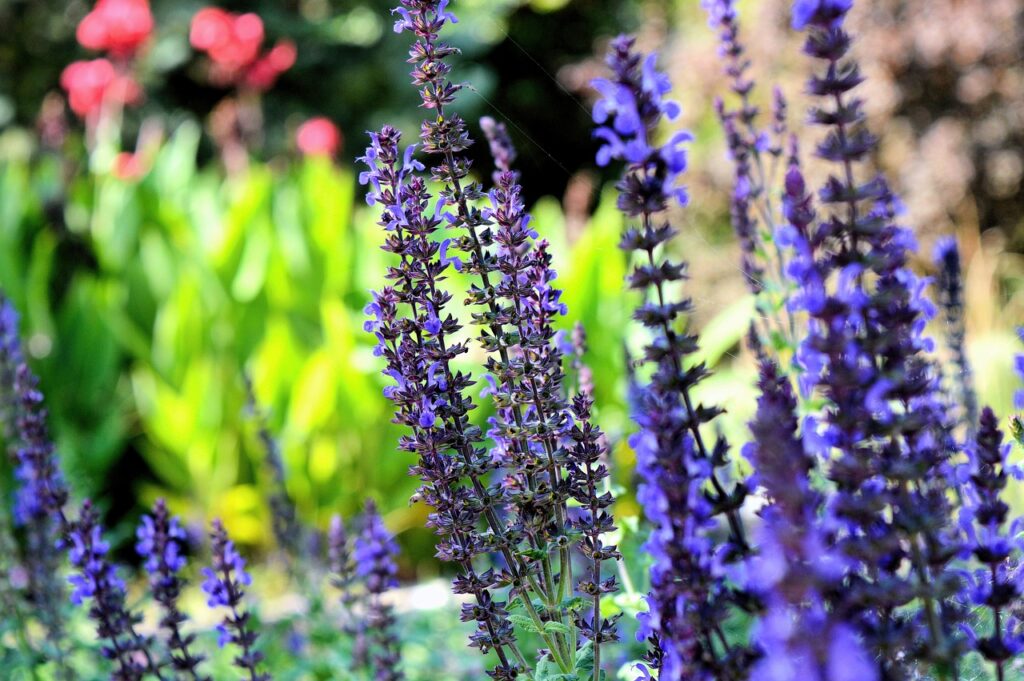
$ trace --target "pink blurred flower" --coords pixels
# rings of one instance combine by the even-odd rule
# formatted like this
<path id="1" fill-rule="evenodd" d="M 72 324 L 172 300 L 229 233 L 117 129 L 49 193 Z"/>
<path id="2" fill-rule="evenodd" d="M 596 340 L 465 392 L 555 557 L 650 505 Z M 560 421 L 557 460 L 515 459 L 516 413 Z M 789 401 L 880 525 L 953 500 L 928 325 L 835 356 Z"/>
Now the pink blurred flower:
<path id="1" fill-rule="evenodd" d="M 89 61 L 77 61 L 68 65 L 61 74 L 60 85 L 67 93 L 71 109 L 82 118 L 86 118 L 99 110 L 105 101 L 115 102 L 121 104 L 135 104 L 141 99 L 142 92 L 135 80 L 128 75 L 120 74 L 109 60 L 101 58 Z"/>
<path id="2" fill-rule="evenodd" d="M 116 58 L 130 58 L 153 32 L 154 22 L 148 0 L 98 0 L 94 8 L 83 19 L 77 27 L 76 36 L 79 43 L 87 49 L 107 51 Z"/>
<path id="3" fill-rule="evenodd" d="M 309 156 L 334 156 L 340 148 L 342 140 L 342 136 L 338 127 L 326 117 L 314 117 L 300 125 L 296 133 L 296 143 L 302 154 Z"/>

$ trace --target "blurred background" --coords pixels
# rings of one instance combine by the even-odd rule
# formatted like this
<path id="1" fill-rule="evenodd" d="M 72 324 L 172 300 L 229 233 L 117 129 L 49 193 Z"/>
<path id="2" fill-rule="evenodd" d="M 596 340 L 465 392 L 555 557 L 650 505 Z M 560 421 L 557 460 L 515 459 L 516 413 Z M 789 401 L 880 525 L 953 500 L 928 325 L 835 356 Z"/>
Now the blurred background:
<path id="1" fill-rule="evenodd" d="M 416 483 L 405 474 L 410 460 L 394 451 L 397 436 L 361 311 L 384 269 L 379 230 L 356 182 L 366 132 L 389 121 L 414 139 L 421 111 L 404 62 L 408 39 L 391 32 L 390 0 L 274 0 L 220 3 L 224 10 L 261 16 L 267 72 L 223 70 L 223 57 L 199 47 L 193 19 L 204 4 L 182 0 L 153 0 L 154 28 L 138 51 L 111 56 L 114 77 L 130 80 L 115 112 L 91 102 L 100 70 L 68 75 L 67 65 L 98 58 L 75 35 L 92 4 L 78 0 L 0 0 L 0 285 L 22 312 L 28 353 L 43 382 L 61 455 L 76 496 L 103 499 L 107 521 L 124 541 L 142 508 L 161 495 L 192 525 L 218 514 L 250 552 L 274 548 L 265 491 L 272 482 L 254 421 L 245 408 L 244 371 L 252 377 L 256 398 L 283 450 L 287 487 L 305 521 L 323 528 L 332 512 L 352 514 L 367 494 L 376 498 L 402 545 L 403 576 L 423 578 L 438 572 L 422 506 L 408 504 Z M 539 231 L 551 241 L 570 312 L 564 327 L 581 320 L 592 340 L 586 360 L 594 369 L 600 422 L 611 438 L 619 483 L 630 482 L 623 348 L 633 302 L 622 289 L 626 265 L 616 246 L 621 228 L 608 173 L 594 168 L 589 119 L 590 79 L 601 74 L 603 47 L 619 31 L 638 31 L 643 48 L 660 50 L 685 112 L 680 124 L 695 131 L 689 180 L 693 206 L 677 217 L 683 233 L 674 247 L 692 264 L 696 327 L 702 330 L 703 356 L 716 370 L 701 396 L 728 408 L 726 427 L 738 445 L 754 403 L 752 364 L 741 345 L 753 307 L 742 284 L 728 214 L 731 170 L 711 102 L 725 93 L 713 35 L 696 0 L 458 0 L 452 41 L 462 49 L 454 79 L 472 82 L 457 104 L 469 122 L 487 114 L 507 123 L 520 152 L 519 165 Z M 1014 326 L 1024 322 L 1024 6 L 1017 0 L 861 0 L 854 16 L 869 112 L 882 141 L 877 161 L 902 193 L 921 241 L 920 269 L 928 273 L 931 245 L 940 234 L 958 235 L 967 271 L 969 346 L 983 399 L 1005 414 L 1011 406 Z M 791 124 L 802 133 L 806 64 L 788 24 L 786 0 L 742 1 L 744 33 L 765 104 L 775 83 L 791 98 Z M 636 514 L 628 492 L 620 499 L 620 518 Z M 473 152 L 486 178 L 486 147 L 478 144 Z"/>

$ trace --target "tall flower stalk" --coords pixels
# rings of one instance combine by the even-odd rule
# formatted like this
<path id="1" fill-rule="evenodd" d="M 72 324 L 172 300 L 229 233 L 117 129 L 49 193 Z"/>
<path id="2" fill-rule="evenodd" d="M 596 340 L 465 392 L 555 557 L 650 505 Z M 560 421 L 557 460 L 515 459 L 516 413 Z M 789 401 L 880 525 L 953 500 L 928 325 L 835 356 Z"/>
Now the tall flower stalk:
<path id="1" fill-rule="evenodd" d="M 965 501 L 960 513 L 960 523 L 968 542 L 968 548 L 981 567 L 968 574 L 966 593 L 971 604 L 989 611 L 991 629 L 986 633 L 979 624 L 968 628 L 970 645 L 993 667 L 997 681 L 1009 678 L 1011 659 L 1024 651 L 1024 627 L 1010 611 L 1024 593 L 1024 576 L 1021 560 L 1024 549 L 1024 517 L 1010 518 L 1011 507 L 1002 499 L 1010 479 L 1024 479 L 1024 470 L 1009 462 L 1010 446 L 1004 442 L 1004 435 L 992 410 L 986 407 L 982 410 L 975 440 L 968 450 L 970 461 L 964 466 L 967 479 Z"/>
<path id="2" fill-rule="evenodd" d="M 352 556 L 356 576 L 363 582 L 368 596 L 366 604 L 366 632 L 372 643 L 372 655 L 373 677 L 376 681 L 401 681 L 404 677 L 399 668 L 400 655 L 399 642 L 395 634 L 395 618 L 392 605 L 385 600 L 385 593 L 397 586 L 395 557 L 398 553 L 398 547 L 393 537 L 384 526 L 383 521 L 372 501 L 368 501 L 361 519 L 362 527 L 359 535 L 354 542 Z"/>
<path id="3" fill-rule="evenodd" d="M 951 449 L 935 369 L 929 360 L 931 341 L 922 335 L 933 308 L 923 296 L 925 284 L 907 268 L 907 255 L 914 246 L 912 234 L 896 222 L 900 205 L 882 177 L 857 178 L 876 142 L 866 127 L 862 101 L 850 93 L 863 80 L 849 53 L 851 38 L 842 28 L 851 0 L 797 0 L 792 11 L 795 29 L 810 28 L 804 52 L 823 63 L 822 73 L 809 79 L 808 90 L 819 100 L 810 113 L 811 122 L 826 131 L 815 153 L 836 169 L 818 192 L 823 216 L 788 235 L 796 256 L 789 270 L 801 288 L 794 303 L 810 317 L 809 333 L 798 352 L 804 390 L 815 390 L 827 401 L 823 412 L 808 427 L 820 436 L 814 440 L 836 490 L 827 508 L 838 524 L 837 547 L 851 563 L 843 588 L 834 595 L 836 611 L 854 622 L 878 661 L 881 679 L 908 678 L 915 664 L 931 666 L 941 678 L 957 677 L 958 625 L 962 616 L 952 599 L 959 585 L 950 563 L 960 549 L 955 537 L 945 474 Z M 793 170 L 787 180 L 787 196 L 803 193 L 803 177 Z"/>
<path id="4" fill-rule="evenodd" d="M 560 301 L 548 247 L 529 226 L 517 174 L 510 167 L 515 153 L 498 123 L 483 123 L 496 156 L 495 188 L 488 194 L 470 177 L 470 164 L 463 154 L 471 143 L 464 120 L 448 110 L 462 86 L 447 80 L 451 67 L 445 60 L 457 51 L 438 38 L 445 25 L 456 20 L 444 1 L 406 0 L 397 10 L 396 31 L 410 31 L 417 37 L 410 52 L 414 81 L 431 116 L 421 127 L 422 150 L 435 161 L 430 174 L 441 186 L 433 212 L 413 147 L 400 154 L 397 133 L 388 127 L 379 131 L 363 160 L 370 166 L 362 179 L 372 187 L 367 200 L 382 205 L 381 225 L 389 233 L 384 248 L 400 259 L 388 272 L 392 284 L 374 296 L 368 328 L 378 335 L 378 353 L 388 360 L 387 372 L 398 384 L 386 392 L 398 408 L 397 420 L 414 431 L 401 441 L 403 448 L 418 454 L 420 462 L 414 470 L 424 481 L 418 496 L 436 509 L 429 522 L 441 536 L 439 555 L 460 565 L 463 573 L 453 584 L 457 592 L 473 594 L 475 602 L 464 606 L 462 618 L 479 624 L 470 644 L 496 653 L 499 663 L 490 673 L 501 679 L 533 674 L 533 666 L 519 648 L 512 621 L 540 636 L 547 648 L 536 665 L 538 675 L 551 664 L 563 675 L 592 666 L 594 678 L 600 677 L 600 644 L 614 637 L 614 622 L 602 619 L 598 609 L 587 618 L 573 612 L 573 587 L 591 597 L 614 590 L 614 582 L 600 578 L 600 563 L 617 556 L 616 548 L 603 546 L 599 538 L 611 525 L 606 498 L 586 491 L 604 475 L 591 456 L 596 430 L 588 422 L 590 408 L 571 408 L 563 396 L 562 354 L 555 341 L 554 322 L 566 311 Z M 465 392 L 473 380 L 453 368 L 455 358 L 468 351 L 468 343 L 456 340 L 461 325 L 444 309 L 453 296 L 440 286 L 449 267 L 457 267 L 474 278 L 467 297 L 486 357 L 485 369 L 496 412 L 488 432 L 495 445 L 487 452 L 483 431 L 469 423 L 467 415 L 476 405 Z M 591 564 L 590 577 L 577 581 L 573 574 L 574 545 Z M 501 570 L 476 571 L 473 559 L 488 553 L 500 559 Z M 568 505 L 573 497 L 591 510 L 573 518 Z M 444 224 L 457 235 L 440 242 L 434 236 Z M 512 606 L 493 595 L 506 586 Z M 521 608 L 525 614 L 509 614 L 508 607 Z"/>
<path id="5" fill-rule="evenodd" d="M 935 248 L 934 260 L 938 268 L 936 284 L 947 346 L 953 357 L 954 374 L 952 378 L 958 420 L 965 425 L 969 435 L 974 432 L 978 418 L 978 406 L 973 377 L 973 372 L 965 347 L 966 333 L 964 286 L 960 253 L 955 238 L 947 237 L 940 240 Z"/>
<path id="6" fill-rule="evenodd" d="M 218 644 L 222 647 L 230 643 L 238 649 L 239 653 L 234 659 L 234 665 L 245 673 L 243 677 L 249 681 L 270 681 L 271 675 L 260 670 L 264 657 L 256 648 L 258 633 L 252 629 L 250 613 L 243 607 L 246 586 L 251 585 L 251 578 L 245 568 L 246 564 L 229 538 L 220 519 L 214 520 L 210 534 L 212 546 L 212 566 L 203 569 L 204 581 L 201 587 L 207 596 L 207 603 L 210 608 L 225 608 L 227 613 L 218 627 Z"/>
<path id="7" fill-rule="evenodd" d="M 662 118 L 675 119 L 680 107 L 663 97 L 671 90 L 667 77 L 657 71 L 654 54 L 645 58 L 634 50 L 634 39 L 623 36 L 613 41 L 607 60 L 614 77 L 593 82 L 601 97 L 594 109 L 595 135 L 602 143 L 597 158 L 602 165 L 616 159 L 627 166 L 619 185 L 619 209 L 638 225 L 627 228 L 620 246 L 637 259 L 628 284 L 646 298 L 634 317 L 652 333 L 643 358 L 652 370 L 648 385 L 638 386 L 634 417 L 642 429 L 632 438 L 642 482 L 637 495 L 653 528 L 647 547 L 654 558 L 644 633 L 652 643 L 647 662 L 660 670 L 660 678 L 727 679 L 744 677 L 752 656 L 748 648 L 728 640 L 723 629 L 733 607 L 755 607 L 748 595 L 725 580 L 725 566 L 742 558 L 750 549 L 739 511 L 748 492 L 743 481 L 730 486 L 726 479 L 728 444 L 722 437 L 709 446 L 702 428 L 722 411 L 694 402 L 693 388 L 708 374 L 705 366 L 686 361 L 697 349 L 697 337 L 678 330 L 679 321 L 691 310 L 690 300 L 670 298 L 669 288 L 684 280 L 686 265 L 669 260 L 662 251 L 675 232 L 665 215 L 672 203 L 686 204 L 686 192 L 676 184 L 686 165 L 687 132 L 676 133 L 665 145 L 651 141 Z M 721 517 L 728 527 L 727 541 L 716 547 L 716 522 Z"/>
<path id="8" fill-rule="evenodd" d="M 143 560 L 152 596 L 161 608 L 160 625 L 166 632 L 165 644 L 170 654 L 170 666 L 177 674 L 194 681 L 209 681 L 209 677 L 202 676 L 197 669 L 205 657 L 192 651 L 196 635 L 183 632 L 183 626 L 189 619 L 179 608 L 178 601 L 185 584 L 180 574 L 186 565 L 182 545 L 187 537 L 177 518 L 170 516 L 164 499 L 158 499 L 153 508 L 152 515 L 144 515 L 136 533 L 137 540 L 136 551 Z"/>
<path id="9" fill-rule="evenodd" d="M 64 504 L 66 493 L 54 459 L 55 455 L 47 433 L 41 393 L 36 389 L 36 381 L 24 360 L 19 333 L 19 317 L 11 302 L 0 294 L 0 424 L 19 486 L 15 492 L 14 524 L 25 528 L 26 543 L 25 564 L 29 578 L 29 592 L 41 622 L 61 679 L 70 679 L 73 675 L 67 664 L 67 646 L 64 608 L 66 593 L 60 577 L 61 554 L 56 548 L 59 530 L 52 513 L 51 504 Z M 47 491 L 52 483 L 53 493 Z"/>
<path id="10" fill-rule="evenodd" d="M 69 578 L 72 587 L 71 600 L 76 606 L 90 600 L 89 614 L 96 624 L 97 635 L 103 641 L 102 654 L 117 665 L 112 677 L 118 681 L 138 681 L 148 676 L 161 680 L 165 678 L 151 652 L 152 638 L 140 634 L 136 628 L 142 617 L 127 609 L 125 586 L 107 556 L 110 547 L 103 539 L 98 516 L 90 501 L 86 500 L 82 505 L 79 517 L 71 527 L 67 536 L 69 560 L 78 571 Z"/>

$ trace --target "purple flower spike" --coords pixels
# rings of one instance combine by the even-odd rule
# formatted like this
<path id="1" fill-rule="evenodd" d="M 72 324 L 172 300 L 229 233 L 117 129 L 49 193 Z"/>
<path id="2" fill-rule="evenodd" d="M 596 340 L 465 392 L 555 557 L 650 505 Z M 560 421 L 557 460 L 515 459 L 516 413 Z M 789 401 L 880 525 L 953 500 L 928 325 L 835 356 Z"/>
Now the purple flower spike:
<path id="1" fill-rule="evenodd" d="M 117 576 L 116 570 L 107 557 L 109 546 L 103 539 L 98 517 L 89 500 L 83 503 L 78 521 L 72 523 L 67 537 L 69 561 L 77 570 L 68 578 L 72 588 L 71 601 L 78 606 L 90 601 L 89 616 L 95 622 L 97 635 L 103 642 L 101 653 L 117 665 L 116 678 L 134 681 L 139 681 L 149 673 L 162 678 L 150 652 L 151 638 L 140 635 L 135 628 L 142 617 L 127 610 L 124 582 Z"/>
<path id="2" fill-rule="evenodd" d="M 202 654 L 194 654 L 190 649 L 196 637 L 183 631 L 183 626 L 189 619 L 178 607 L 178 600 L 185 583 L 179 574 L 187 564 L 181 548 L 187 537 L 177 518 L 170 516 L 164 500 L 160 499 L 155 503 L 152 515 L 144 515 L 136 533 L 137 540 L 136 551 L 144 561 L 144 566 L 149 575 L 149 583 L 154 600 L 161 606 L 160 626 L 166 631 L 166 644 L 171 654 L 171 666 L 177 672 L 194 681 L 210 680 L 199 674 L 198 667 L 204 658 Z"/>
<path id="3" fill-rule="evenodd" d="M 383 595 L 397 585 L 397 567 L 394 561 L 398 553 L 398 546 L 386 528 L 372 501 L 367 501 L 362 518 L 362 530 L 355 540 L 352 556 L 356 577 L 360 579 L 368 593 L 365 625 L 372 654 L 372 666 L 375 681 L 399 681 L 405 677 L 398 668 L 400 660 L 399 643 L 395 635 L 395 618 L 392 606 L 384 600 Z"/>
<path id="4" fill-rule="evenodd" d="M 245 593 L 244 587 L 251 585 L 251 578 L 245 569 L 246 564 L 229 538 L 220 519 L 214 520 L 210 534 L 212 545 L 212 566 L 203 569 L 204 581 L 201 588 L 207 594 L 207 603 L 210 608 L 225 608 L 229 611 L 218 628 L 218 645 L 223 647 L 230 643 L 239 648 L 240 654 L 234 658 L 234 665 L 245 672 L 249 681 L 271 681 L 270 673 L 259 672 L 259 668 L 265 656 L 255 648 L 258 635 L 250 626 L 251 615 L 242 606 Z"/>
<path id="5" fill-rule="evenodd" d="M 648 301 L 633 315 L 653 334 L 644 355 L 653 372 L 650 384 L 633 386 L 633 416 L 642 429 L 629 440 L 636 453 L 641 483 L 636 496 L 653 528 L 646 546 L 653 558 L 649 610 L 638 634 L 651 642 L 646 661 L 665 679 L 690 678 L 696 679 L 731 678 L 747 669 L 751 656 L 744 646 L 727 647 L 723 652 L 713 642 L 733 607 L 751 608 L 754 601 L 726 585 L 723 566 L 735 563 L 749 551 L 739 510 L 748 492 L 743 482 L 728 489 L 724 481 L 728 444 L 721 438 L 712 446 L 705 441 L 702 427 L 722 411 L 695 404 L 690 391 L 707 373 L 702 364 L 688 368 L 686 357 L 697 349 L 697 338 L 678 332 L 677 323 L 691 308 L 688 300 L 673 300 L 669 289 L 685 279 L 686 264 L 675 263 L 654 254 L 676 234 L 663 215 L 673 201 L 680 201 L 682 190 L 675 185 L 685 168 L 685 155 L 649 145 L 650 132 L 677 108 L 664 101 L 669 81 L 652 71 L 654 61 L 635 52 L 633 38 L 621 37 L 613 41 L 608 59 L 614 79 L 595 81 L 594 86 L 602 96 L 594 108 L 595 135 L 604 142 L 596 157 L 600 164 L 614 159 L 626 162 L 626 171 L 618 186 L 620 211 L 641 224 L 626 230 L 620 248 L 635 254 L 637 262 L 628 283 Z M 728 526 L 727 541 L 717 546 L 717 521 L 722 518 Z M 687 138 L 683 133 L 668 144 L 673 148 Z"/>

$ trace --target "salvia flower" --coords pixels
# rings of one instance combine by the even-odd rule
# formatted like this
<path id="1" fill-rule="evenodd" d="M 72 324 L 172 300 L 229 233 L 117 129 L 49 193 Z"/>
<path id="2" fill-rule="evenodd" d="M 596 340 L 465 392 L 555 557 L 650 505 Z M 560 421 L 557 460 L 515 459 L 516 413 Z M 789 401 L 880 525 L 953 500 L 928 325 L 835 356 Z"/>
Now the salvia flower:
<path id="1" fill-rule="evenodd" d="M 340 591 L 343 610 L 343 631 L 350 638 L 352 649 L 352 666 L 356 669 L 364 669 L 370 660 L 367 641 L 367 621 L 364 615 L 367 605 L 366 591 L 360 588 L 352 553 L 353 542 L 343 520 L 338 514 L 331 518 L 328 534 L 328 558 L 332 585 Z"/>
<path id="2" fill-rule="evenodd" d="M 987 407 L 981 411 L 980 422 L 973 445 L 968 447 L 969 463 L 964 464 L 964 474 L 968 479 L 964 503 L 960 513 L 960 523 L 968 542 L 968 548 L 981 567 L 968 574 L 965 592 L 971 604 L 988 610 L 992 616 L 986 632 L 981 625 L 967 626 L 968 638 L 973 648 L 994 667 L 998 681 L 1007 678 L 1011 659 L 1024 651 L 1024 627 L 1011 612 L 1024 593 L 1024 573 L 1021 569 L 1021 558 L 1024 547 L 1024 518 L 1010 518 L 1011 508 L 1002 497 L 1010 480 L 1024 478 L 1024 470 L 1009 462 L 1010 448 L 992 410 Z"/>
<path id="3" fill-rule="evenodd" d="M 361 519 L 363 528 L 354 542 L 352 557 L 356 576 L 361 580 L 368 594 L 365 626 L 372 648 L 372 664 L 375 681 L 398 681 L 404 677 L 398 667 L 400 659 L 399 644 L 395 634 L 395 618 L 392 606 L 384 600 L 384 594 L 397 586 L 397 567 L 395 563 L 398 547 L 393 537 L 386 528 L 372 501 L 368 501 Z"/>
<path id="4" fill-rule="evenodd" d="M 263 448 L 265 466 L 271 472 L 273 486 L 269 498 L 273 531 L 278 545 L 292 561 L 297 559 L 303 547 L 304 529 L 300 523 L 294 501 L 288 492 L 285 467 L 280 445 L 270 431 L 267 416 L 258 406 L 253 385 L 248 375 L 243 375 L 248 411 L 256 422 L 259 441 Z"/>
<path id="5" fill-rule="evenodd" d="M 787 346 L 794 346 L 799 339 L 795 321 L 785 302 L 793 288 L 785 272 L 787 261 L 776 234 L 782 221 L 777 199 L 775 168 L 784 150 L 787 131 L 787 101 L 779 88 L 773 90 L 771 128 L 758 127 L 759 108 L 752 102 L 755 83 L 749 74 L 751 62 L 740 39 L 739 18 L 735 0 L 702 0 L 711 26 L 719 35 L 719 52 L 731 91 L 739 103 L 732 109 L 720 98 L 714 104 L 724 132 L 735 173 L 730 203 L 732 223 L 741 249 L 741 268 L 749 290 L 754 294 L 758 315 L 755 322 L 759 343 L 777 345 L 783 340 Z"/>
<path id="6" fill-rule="evenodd" d="M 198 667 L 203 659 L 203 655 L 193 653 L 191 647 L 195 640 L 195 635 L 183 632 L 183 626 L 189 619 L 179 608 L 178 601 L 185 583 L 180 573 L 187 563 L 182 551 L 186 535 L 177 518 L 170 515 L 164 500 L 160 499 L 155 504 L 151 515 L 144 515 L 136 533 L 136 551 L 143 560 L 153 598 L 161 607 L 160 625 L 166 632 L 166 644 L 170 654 L 170 666 L 178 673 L 194 681 L 209 679 L 199 674 Z"/>
<path id="7" fill-rule="evenodd" d="M 963 280 L 960 254 L 956 241 L 953 237 L 945 237 L 935 245 L 934 260 L 938 270 L 937 282 L 938 300 L 943 316 L 946 343 L 952 356 L 955 373 L 953 380 L 956 398 L 955 403 L 963 412 L 958 416 L 962 422 L 967 424 L 969 432 L 973 432 L 978 416 L 977 398 L 973 383 L 973 373 L 965 346 L 966 332 Z"/>
<path id="8" fill-rule="evenodd" d="M 811 485 L 810 472 L 817 467 L 815 452 L 809 451 L 798 432 L 797 403 L 789 381 L 771 360 L 761 359 L 759 382 L 760 394 L 756 416 L 750 425 L 754 439 L 743 450 L 757 472 L 758 481 L 770 502 L 760 513 L 762 522 L 757 531 L 758 553 L 749 563 L 750 585 L 761 594 L 765 606 L 754 627 L 754 637 L 759 646 L 760 656 L 749 672 L 751 681 L 877 681 L 878 670 L 852 625 L 827 608 L 825 594 L 840 587 L 845 561 L 830 544 L 831 531 L 823 519 L 824 496 Z"/>
<path id="9" fill-rule="evenodd" d="M 10 301 L 0 295 L 0 432 L 8 446 L 17 485 L 14 495 L 14 522 L 24 527 L 27 546 L 24 565 L 28 570 L 29 588 L 37 614 L 44 627 L 60 678 L 71 678 L 71 672 L 66 663 L 66 647 L 64 606 L 66 594 L 59 572 L 62 556 L 55 544 L 66 528 L 62 510 L 67 493 L 48 431 L 42 393 L 38 389 L 37 380 L 24 362 L 18 327 L 18 315 Z"/>
<path id="10" fill-rule="evenodd" d="M 819 99 L 809 118 L 827 131 L 816 149 L 817 156 L 837 168 L 818 191 L 822 217 L 790 231 L 796 252 L 789 271 L 801 290 L 792 305 L 810 317 L 808 332 L 798 351 L 802 385 L 826 398 L 819 422 L 818 455 L 828 462 L 826 474 L 836 488 L 827 509 L 837 524 L 837 548 L 851 563 L 842 589 L 834 592 L 834 609 L 857 626 L 858 633 L 878 660 L 882 677 L 902 677 L 919 664 L 949 675 L 961 646 L 958 631 L 963 614 L 953 600 L 959 583 L 950 563 L 959 551 L 947 490 L 952 443 L 936 370 L 929 356 L 933 345 L 923 332 L 935 309 L 924 295 L 926 283 L 913 274 L 906 263 L 915 246 L 912 233 L 897 222 L 901 206 L 883 177 L 858 178 L 858 172 L 875 146 L 875 139 L 866 128 L 863 102 L 850 93 L 862 80 L 856 63 L 849 57 L 850 39 L 842 28 L 850 1 L 795 2 L 794 25 L 811 27 L 804 52 L 823 63 L 823 73 L 810 79 L 807 90 Z M 793 166 L 787 179 L 787 209 L 800 223 L 813 218 L 802 206 L 803 178 Z"/>
<path id="11" fill-rule="evenodd" d="M 634 417 L 642 429 L 631 438 L 641 479 L 637 497 L 653 527 L 647 547 L 653 558 L 649 607 L 640 634 L 652 641 L 648 662 L 660 670 L 660 678 L 722 679 L 743 677 L 751 656 L 744 645 L 721 645 L 720 632 L 733 607 L 751 607 L 746 595 L 726 583 L 725 567 L 749 551 L 739 512 L 748 491 L 742 482 L 727 490 L 723 475 L 728 462 L 728 443 L 721 438 L 709 448 L 701 428 L 722 410 L 694 403 L 690 391 L 708 373 L 703 365 L 687 367 L 685 358 L 696 350 L 698 339 L 675 329 L 681 317 L 691 309 L 689 300 L 672 300 L 667 289 L 685 279 L 685 266 L 655 254 L 676 233 L 663 215 L 672 202 L 686 203 L 686 192 L 677 182 L 687 163 L 683 144 L 690 136 L 677 132 L 664 147 L 651 144 L 653 133 L 664 117 L 675 118 L 679 106 L 663 98 L 671 90 L 667 78 L 656 70 L 654 55 L 645 58 L 634 50 L 634 39 L 623 36 L 613 41 L 607 61 L 615 77 L 593 83 L 602 97 L 594 107 L 595 135 L 602 142 L 597 162 L 625 161 L 626 171 L 618 186 L 620 211 L 640 224 L 627 230 L 620 246 L 638 257 L 629 286 L 645 294 L 646 303 L 636 311 L 635 318 L 651 330 L 653 339 L 645 349 L 645 359 L 653 371 L 649 384 L 635 388 Z M 715 541 L 717 518 L 725 518 L 730 531 L 724 545 Z"/>
<path id="12" fill-rule="evenodd" d="M 102 654 L 117 665 L 113 678 L 122 681 L 138 681 L 148 674 L 163 678 L 150 651 L 152 640 L 139 634 L 135 628 L 142 617 L 127 610 L 125 584 L 118 576 L 115 568 L 108 558 L 109 545 L 103 540 L 102 531 L 97 514 L 90 502 L 86 501 L 82 506 L 78 520 L 72 524 L 67 537 L 69 559 L 76 572 L 68 578 L 72 588 L 71 601 L 78 606 L 90 600 L 89 616 L 95 622 L 97 634 L 103 643 Z"/>
<path id="13" fill-rule="evenodd" d="M 244 588 L 251 584 L 251 577 L 245 568 L 246 564 L 227 534 L 220 519 L 214 520 L 210 536 L 212 544 L 212 566 L 203 569 L 204 581 L 201 588 L 207 594 L 207 603 L 210 608 L 224 608 L 228 611 L 218 628 L 218 644 L 223 647 L 229 643 L 237 647 L 239 653 L 234 659 L 235 666 L 242 670 L 249 681 L 270 681 L 270 674 L 258 671 L 265 656 L 256 649 L 257 633 L 251 628 L 251 614 L 242 607 L 245 593 Z"/>

